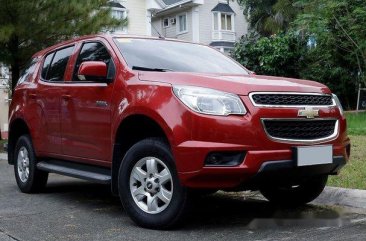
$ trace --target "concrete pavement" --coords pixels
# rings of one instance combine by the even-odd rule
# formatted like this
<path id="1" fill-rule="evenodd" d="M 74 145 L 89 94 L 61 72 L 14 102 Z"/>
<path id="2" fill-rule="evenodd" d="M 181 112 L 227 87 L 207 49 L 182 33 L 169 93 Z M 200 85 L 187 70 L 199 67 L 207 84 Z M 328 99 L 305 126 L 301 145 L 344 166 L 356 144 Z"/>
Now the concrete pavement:
<path id="1" fill-rule="evenodd" d="M 56 175 L 51 175 L 45 193 L 30 195 L 20 193 L 16 185 L 13 175 L 13 167 L 8 165 L 6 161 L 0 161 L 0 240 L 89 240 L 156 240 L 160 241 L 187 240 L 319 240 L 366 240 L 366 209 L 352 209 L 340 206 L 329 206 L 319 203 L 314 204 L 293 210 L 283 210 L 273 207 L 255 193 L 246 192 L 238 193 L 221 193 L 203 198 L 195 203 L 195 207 L 185 225 L 178 230 L 168 231 L 156 231 L 139 228 L 128 218 L 123 209 L 118 198 L 111 196 L 108 186 L 99 185 Z"/>
<path id="2" fill-rule="evenodd" d="M 7 153 L 0 153 L 0 161 L 4 160 L 5 162 L 7 159 Z"/>

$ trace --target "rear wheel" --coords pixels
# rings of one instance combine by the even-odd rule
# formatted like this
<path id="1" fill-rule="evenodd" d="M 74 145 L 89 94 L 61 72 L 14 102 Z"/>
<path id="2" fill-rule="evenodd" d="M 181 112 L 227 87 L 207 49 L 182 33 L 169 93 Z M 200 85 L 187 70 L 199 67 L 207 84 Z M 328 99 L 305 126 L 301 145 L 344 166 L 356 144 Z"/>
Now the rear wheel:
<path id="1" fill-rule="evenodd" d="M 157 229 L 167 229 L 175 226 L 181 221 L 185 214 L 188 202 L 188 195 L 187 189 L 181 186 L 178 177 L 173 158 L 169 147 L 162 140 L 154 138 L 149 138 L 141 141 L 134 145 L 126 154 L 121 165 L 119 172 L 119 190 L 121 201 L 125 210 L 132 219 L 139 225 L 143 227 Z"/>
<path id="2" fill-rule="evenodd" d="M 326 185 L 328 177 L 327 175 L 313 177 L 304 181 L 297 185 L 272 185 L 265 187 L 260 190 L 263 196 L 273 203 L 280 206 L 289 207 L 295 207 L 303 205 L 312 201 L 320 195 L 324 189 Z"/>
<path id="3" fill-rule="evenodd" d="M 22 135 L 18 140 L 16 145 L 14 159 L 15 157 L 14 165 L 15 179 L 16 177 L 17 184 L 20 190 L 25 193 L 32 193 L 41 191 L 45 186 L 47 182 L 48 178 L 48 173 L 43 171 L 38 170 L 36 167 L 36 159 L 34 151 L 31 140 L 29 135 Z"/>

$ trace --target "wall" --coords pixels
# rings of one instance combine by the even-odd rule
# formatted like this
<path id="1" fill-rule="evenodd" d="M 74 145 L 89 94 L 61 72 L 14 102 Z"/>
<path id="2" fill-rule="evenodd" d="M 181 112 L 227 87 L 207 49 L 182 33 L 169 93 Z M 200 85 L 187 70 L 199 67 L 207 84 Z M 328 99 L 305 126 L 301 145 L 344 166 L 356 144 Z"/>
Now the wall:
<path id="1" fill-rule="evenodd" d="M 234 3 L 230 2 L 230 5 L 236 14 L 235 17 L 235 30 L 237 34 L 237 40 L 239 40 L 242 36 L 247 34 L 249 26 L 245 16 L 243 13 L 243 8 L 235 1 Z"/>
<path id="2" fill-rule="evenodd" d="M 147 5 L 146 0 L 122 0 L 121 3 L 127 10 L 128 26 L 128 34 L 135 35 L 150 35 L 150 33 L 147 33 Z"/>
<path id="3" fill-rule="evenodd" d="M 186 41 L 192 41 L 192 8 L 186 8 L 176 13 L 171 14 L 158 19 L 154 19 L 153 24 L 154 27 L 159 30 L 162 35 L 163 36 L 169 38 L 175 38 Z M 178 15 L 183 14 L 183 13 L 187 13 L 187 32 L 179 34 L 177 34 L 178 22 Z M 169 24 L 169 27 L 162 27 L 163 19 L 168 18 L 170 22 L 170 19 L 175 18 L 176 20 L 176 24 Z M 154 36 L 158 36 L 156 32 L 157 31 L 152 30 L 152 35 Z"/>
<path id="4" fill-rule="evenodd" d="M 8 95 L 5 87 L 0 86 L 0 126 L 2 137 L 6 139 L 7 138 L 8 124 L 8 108 L 9 108 L 7 100 L 8 99 Z"/>
<path id="5" fill-rule="evenodd" d="M 152 23 L 152 27 L 153 25 L 151 32 L 152 30 L 152 36 L 157 37 L 159 36 L 157 32 L 157 31 L 161 34 L 163 35 L 162 23 L 160 19 L 161 18 L 153 18 Z"/>

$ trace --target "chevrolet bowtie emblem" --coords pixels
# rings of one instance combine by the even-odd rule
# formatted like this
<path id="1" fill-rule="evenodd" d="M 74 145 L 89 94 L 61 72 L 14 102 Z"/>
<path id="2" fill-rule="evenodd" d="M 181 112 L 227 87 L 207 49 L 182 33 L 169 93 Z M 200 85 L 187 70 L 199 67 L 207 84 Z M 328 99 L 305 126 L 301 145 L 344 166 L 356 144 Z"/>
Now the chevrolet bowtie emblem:
<path id="1" fill-rule="evenodd" d="M 319 109 L 314 109 L 311 107 L 305 107 L 305 109 L 302 109 L 298 111 L 298 117 L 306 117 L 308 119 L 312 119 L 319 116 Z"/>

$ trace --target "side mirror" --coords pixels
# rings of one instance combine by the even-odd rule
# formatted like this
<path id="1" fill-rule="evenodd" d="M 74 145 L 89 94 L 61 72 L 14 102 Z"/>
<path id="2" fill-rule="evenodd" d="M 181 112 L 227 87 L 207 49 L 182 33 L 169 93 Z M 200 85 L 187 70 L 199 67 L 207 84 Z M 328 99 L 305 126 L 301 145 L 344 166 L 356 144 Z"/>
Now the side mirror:
<path id="1" fill-rule="evenodd" d="M 108 69 L 106 63 L 105 63 L 101 61 L 86 61 L 81 64 L 78 71 L 78 78 L 82 81 L 93 81 L 105 83 L 109 83 L 112 81 L 108 79 Z"/>

